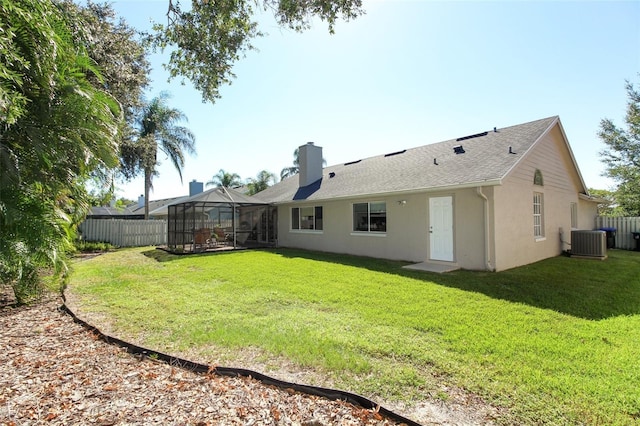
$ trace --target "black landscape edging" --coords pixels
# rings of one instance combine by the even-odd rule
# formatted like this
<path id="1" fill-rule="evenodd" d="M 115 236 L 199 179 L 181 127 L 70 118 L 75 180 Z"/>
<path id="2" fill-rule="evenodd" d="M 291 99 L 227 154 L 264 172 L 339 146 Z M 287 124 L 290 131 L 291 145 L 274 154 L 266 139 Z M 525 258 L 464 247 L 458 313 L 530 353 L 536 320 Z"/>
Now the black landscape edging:
<path id="1" fill-rule="evenodd" d="M 60 309 L 71 316 L 73 320 L 97 335 L 102 340 L 109 344 L 116 345 L 126 349 L 128 353 L 139 355 L 162 361 L 170 365 L 199 373 L 214 374 L 221 376 L 236 377 L 247 377 L 255 379 L 267 385 L 271 385 L 284 389 L 292 389 L 299 392 L 332 400 L 344 401 L 371 410 L 375 410 L 380 414 L 390 419 L 408 426 L 421 426 L 420 424 L 403 416 L 383 407 L 367 398 L 350 392 L 282 381 L 252 370 L 217 366 L 213 367 L 148 349 L 105 334 L 96 327 L 79 318 L 67 305 L 63 294 L 63 304 Z"/>

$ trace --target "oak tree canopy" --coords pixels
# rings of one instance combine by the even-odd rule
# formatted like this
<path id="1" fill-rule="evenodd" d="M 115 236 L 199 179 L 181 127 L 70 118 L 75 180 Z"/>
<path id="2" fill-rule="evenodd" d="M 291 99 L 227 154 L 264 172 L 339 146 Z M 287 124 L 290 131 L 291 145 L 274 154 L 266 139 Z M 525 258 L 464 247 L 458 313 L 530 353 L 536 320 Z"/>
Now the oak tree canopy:
<path id="1" fill-rule="evenodd" d="M 168 63 L 164 65 L 170 76 L 170 80 L 181 76 L 183 85 L 187 78 L 201 94 L 203 102 L 213 102 L 220 97 L 219 89 L 223 84 L 230 84 L 235 75 L 232 70 L 233 65 L 250 50 L 254 48 L 252 40 L 265 34 L 259 30 L 255 12 L 260 8 L 266 11 L 271 11 L 280 25 L 296 31 L 302 31 L 309 28 L 313 19 L 318 18 L 327 23 L 329 32 L 333 33 L 336 23 L 340 18 L 347 21 L 363 15 L 362 0 L 194 0 L 186 8 L 177 0 L 169 0 L 166 24 L 157 23 L 153 26 L 154 34 L 147 34 L 147 41 L 154 50 L 163 50 L 167 49 L 171 51 Z"/>

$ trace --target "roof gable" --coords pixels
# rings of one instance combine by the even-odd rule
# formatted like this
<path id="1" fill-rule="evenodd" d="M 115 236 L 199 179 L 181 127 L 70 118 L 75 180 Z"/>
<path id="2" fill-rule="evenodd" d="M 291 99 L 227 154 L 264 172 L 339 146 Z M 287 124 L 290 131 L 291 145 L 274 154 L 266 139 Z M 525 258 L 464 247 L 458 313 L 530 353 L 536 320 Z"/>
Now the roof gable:
<path id="1" fill-rule="evenodd" d="M 556 119 L 545 132 L 541 134 L 522 157 L 506 174 L 505 179 L 523 179 L 522 174 L 526 174 L 528 180 L 534 179 L 539 173 L 541 177 L 546 173 L 550 173 L 550 178 L 556 182 L 551 185 L 557 187 L 561 186 L 572 191 L 588 195 L 588 190 L 570 146 L 560 120 Z M 547 183 L 545 178 L 543 186 Z"/>
<path id="2" fill-rule="evenodd" d="M 469 186 L 500 184 L 501 180 L 509 173 L 532 147 L 559 120 L 557 116 L 505 128 L 492 130 L 464 137 L 331 166 L 324 169 L 322 179 L 299 189 L 297 176 L 288 178 L 260 193 L 260 199 L 272 202 L 283 202 L 301 200 L 317 200 L 378 195 L 401 192 L 424 191 Z"/>

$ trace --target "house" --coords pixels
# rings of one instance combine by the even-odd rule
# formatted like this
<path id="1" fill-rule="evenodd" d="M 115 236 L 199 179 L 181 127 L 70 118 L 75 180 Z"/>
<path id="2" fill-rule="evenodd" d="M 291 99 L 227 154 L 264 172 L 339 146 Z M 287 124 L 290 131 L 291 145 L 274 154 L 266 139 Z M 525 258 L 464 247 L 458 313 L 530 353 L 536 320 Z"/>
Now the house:
<path id="1" fill-rule="evenodd" d="M 86 219 L 115 219 L 138 220 L 143 220 L 145 215 L 145 208 L 144 197 L 142 194 L 137 201 L 127 206 L 123 209 L 119 209 L 115 207 L 107 206 L 96 206 L 92 207 Z M 154 214 L 154 211 L 164 208 L 169 205 L 177 202 L 186 197 L 172 197 L 170 198 L 149 201 L 149 205 L 150 219 L 165 219 L 167 218 Z"/>
<path id="2" fill-rule="evenodd" d="M 598 203 L 589 195 L 559 118 L 551 117 L 514 126 L 492 130 L 455 139 L 322 168 L 322 148 L 311 143 L 300 146 L 299 175 L 288 178 L 260 193 L 259 198 L 277 206 L 279 246 L 418 262 L 455 269 L 500 271 L 555 256 L 570 248 L 571 229 L 594 229 Z"/>

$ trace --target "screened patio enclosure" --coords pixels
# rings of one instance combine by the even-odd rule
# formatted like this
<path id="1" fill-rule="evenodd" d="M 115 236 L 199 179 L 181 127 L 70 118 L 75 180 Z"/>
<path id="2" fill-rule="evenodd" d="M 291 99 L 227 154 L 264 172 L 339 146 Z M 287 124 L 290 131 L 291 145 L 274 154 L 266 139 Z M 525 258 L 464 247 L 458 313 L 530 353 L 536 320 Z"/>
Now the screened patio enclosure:
<path id="1" fill-rule="evenodd" d="M 266 246 L 275 246 L 277 239 L 277 208 L 232 189 L 219 187 L 187 198 L 167 207 L 167 218 L 168 226 L 167 243 L 169 251 L 180 252 L 200 252 L 210 250 L 217 250 Z"/>

